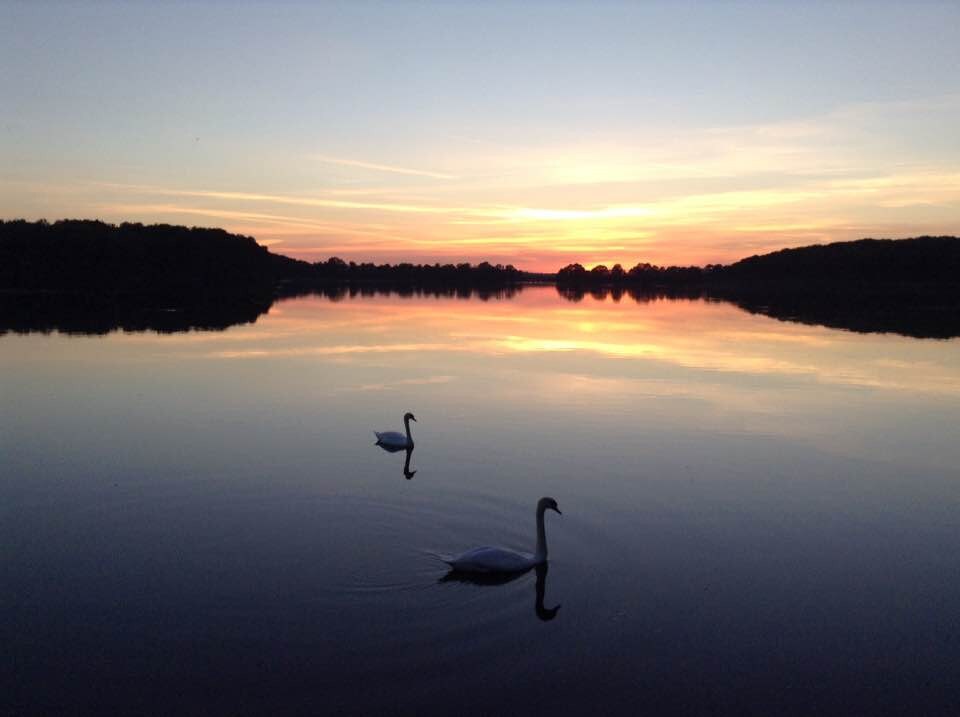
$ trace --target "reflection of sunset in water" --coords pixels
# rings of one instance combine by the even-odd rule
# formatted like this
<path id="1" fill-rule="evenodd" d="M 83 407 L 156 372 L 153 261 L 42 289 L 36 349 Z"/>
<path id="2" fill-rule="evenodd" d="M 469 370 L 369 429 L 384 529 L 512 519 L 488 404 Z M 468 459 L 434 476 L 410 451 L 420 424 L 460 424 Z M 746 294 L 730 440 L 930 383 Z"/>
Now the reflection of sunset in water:
<path id="1" fill-rule="evenodd" d="M 464 411 L 520 413 L 550 411 L 561 422 L 584 411 L 602 410 L 620 414 L 625 425 L 641 431 L 694 426 L 707 430 L 790 436 L 846 453 L 879 455 L 912 438 L 910 429 L 889 428 L 891 404 L 902 403 L 905 415 L 918 410 L 929 417 L 938 402 L 951 407 L 960 395 L 960 341 L 921 340 L 882 334 L 862 334 L 776 320 L 747 313 L 725 302 L 656 299 L 642 304 L 626 296 L 619 301 L 588 296 L 575 303 L 559 297 L 553 288 L 532 288 L 509 300 L 377 297 L 333 302 L 317 297 L 281 302 L 268 318 L 248 330 L 249 341 L 199 344 L 188 355 L 214 360 L 295 361 L 330 393 L 381 391 L 398 404 L 418 402 L 431 393 L 464 407 Z M 877 439 L 891 429 L 903 437 L 888 437 Z M 942 460 L 953 451 L 945 447 L 938 454 Z"/>
<path id="2" fill-rule="evenodd" d="M 960 392 L 960 340 L 917 339 L 885 334 L 861 334 L 755 316 L 727 303 L 700 300 L 584 298 L 571 303 L 550 287 L 532 287 L 508 299 L 381 295 L 338 299 L 312 296 L 280 301 L 255 323 L 217 332 L 112 334 L 107 338 L 20 337 L 8 350 L 36 363 L 38 370 L 55 372 L 63 352 L 51 351 L 50 342 L 69 341 L 71 359 L 114 364 L 136 373 L 143 365 L 167 363 L 188 380 L 202 373 L 215 385 L 230 376 L 249 383 L 251 396 L 262 390 L 264 399 L 325 404 L 368 397 L 403 410 L 434 399 L 448 410 L 483 416 L 512 415 L 516 421 L 552 422 L 584 412 L 620 417 L 625 430 L 655 431 L 679 428 L 785 436 L 809 440 L 844 451 L 881 453 L 924 433 L 924 425 L 954 411 Z M 930 455 L 941 461 L 957 451 L 946 443 Z M 857 450 L 857 440 L 870 444 Z"/>
<path id="3" fill-rule="evenodd" d="M 335 300 L 316 295 L 277 302 L 256 324 L 234 327 L 224 332 L 193 332 L 159 336 L 151 333 L 113 335 L 112 342 L 131 346 L 150 345 L 155 353 L 182 358 L 269 360 L 298 357 L 315 361 L 379 364 L 385 372 L 402 370 L 428 376 L 449 373 L 442 368 L 460 354 L 458 361 L 480 360 L 487 369 L 515 367 L 535 360 L 538 380 L 552 374 L 582 383 L 588 379 L 620 382 L 625 390 L 630 382 L 655 380 L 664 370 L 696 372 L 698 383 L 711 383 L 711 373 L 744 374 L 784 381 L 870 387 L 960 395 L 960 341 L 920 340 L 884 334 L 860 334 L 754 316 L 724 302 L 659 298 L 640 302 L 628 296 L 598 298 L 588 295 L 576 303 L 562 299 L 552 287 L 527 288 L 511 298 L 485 300 L 424 296 L 379 295 Z M 43 344 L 36 336 L 21 349 Z M 89 350 L 96 351 L 100 343 L 87 340 Z"/>
<path id="4" fill-rule="evenodd" d="M 697 300 L 654 299 L 643 304 L 625 296 L 619 301 L 587 297 L 576 303 L 561 299 L 552 288 L 532 288 L 508 300 L 470 301 L 453 298 L 379 296 L 335 302 L 317 296 L 279 302 L 257 326 L 232 329 L 224 334 L 190 334 L 179 337 L 181 344 L 195 344 L 189 354 L 220 358 L 262 358 L 292 356 L 408 361 L 425 368 L 436 360 L 429 354 L 462 353 L 510 361 L 513 356 L 534 355 L 542 372 L 563 371 L 566 360 L 558 354 L 579 354 L 616 363 L 626 379 L 637 378 L 635 362 L 698 370 L 768 375 L 829 383 L 960 394 L 960 343 L 855 333 L 778 321 L 746 313 L 730 304 Z M 144 337 L 134 336 L 126 340 L 143 341 Z"/>

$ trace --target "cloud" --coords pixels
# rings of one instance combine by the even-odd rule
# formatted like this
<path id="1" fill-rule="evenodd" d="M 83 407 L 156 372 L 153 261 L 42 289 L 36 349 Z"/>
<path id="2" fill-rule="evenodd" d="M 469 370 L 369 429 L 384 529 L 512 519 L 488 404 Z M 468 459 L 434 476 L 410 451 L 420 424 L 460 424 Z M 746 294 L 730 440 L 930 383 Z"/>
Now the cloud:
<path id="1" fill-rule="evenodd" d="M 417 378 L 405 379 L 389 382 L 371 383 L 339 389 L 337 392 L 368 391 L 380 391 L 395 390 L 400 387 L 411 385 L 422 385 L 445 384 L 449 383 L 455 379 L 455 376 L 445 375 L 436 375 L 423 378 Z"/>
<path id="2" fill-rule="evenodd" d="M 339 209 L 358 209 L 388 212 L 409 213 L 452 214 L 471 211 L 464 208 L 392 203 L 361 202 L 287 195 L 228 191 L 172 189 L 145 185 L 129 185 L 110 183 L 100 183 L 104 186 L 127 191 L 165 196 L 172 196 L 215 199 L 231 201 L 258 202 L 274 203 L 298 206 Z"/>
<path id="3" fill-rule="evenodd" d="M 283 231 L 310 232 L 349 236 L 381 238 L 385 240 L 395 240 L 400 238 L 377 230 L 365 229 L 363 225 L 352 223 L 334 223 L 313 221 L 308 218 L 257 212 L 239 211 L 205 207 L 195 207 L 172 204 L 121 204 L 101 204 L 99 209 L 110 214 L 117 214 L 128 217 L 132 215 L 147 214 L 154 215 L 181 214 L 201 216 L 232 221 L 245 221 L 270 225 L 271 234 L 278 237 L 282 236 L 273 225 L 278 226 Z M 267 243 L 267 240 L 260 239 L 261 243 Z"/>
<path id="4" fill-rule="evenodd" d="M 356 160 L 337 158 L 320 155 L 314 155 L 312 158 L 320 162 L 372 170 L 382 172 L 419 176 L 448 180 L 458 179 L 455 175 L 442 173 L 367 162 Z"/>

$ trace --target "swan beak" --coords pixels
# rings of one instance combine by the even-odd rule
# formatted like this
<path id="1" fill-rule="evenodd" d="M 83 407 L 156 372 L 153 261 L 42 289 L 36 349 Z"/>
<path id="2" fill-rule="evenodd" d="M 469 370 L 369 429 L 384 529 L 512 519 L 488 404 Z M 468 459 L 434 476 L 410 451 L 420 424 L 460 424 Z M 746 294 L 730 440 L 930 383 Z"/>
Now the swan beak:
<path id="1" fill-rule="evenodd" d="M 554 511 L 561 515 L 562 515 L 562 513 L 559 508 L 553 508 Z"/>
<path id="2" fill-rule="evenodd" d="M 412 421 L 417 422 L 417 419 L 413 416 L 411 416 L 411 420 L 414 420 Z"/>

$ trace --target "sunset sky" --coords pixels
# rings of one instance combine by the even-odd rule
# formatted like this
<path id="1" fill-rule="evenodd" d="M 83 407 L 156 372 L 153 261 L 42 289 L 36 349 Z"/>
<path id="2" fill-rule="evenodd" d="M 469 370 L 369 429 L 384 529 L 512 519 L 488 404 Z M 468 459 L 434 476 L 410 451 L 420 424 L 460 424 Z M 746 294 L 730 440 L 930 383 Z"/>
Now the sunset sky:
<path id="1" fill-rule="evenodd" d="M 960 232 L 960 3 L 327 3 L 25 3 L 0 1 L 0 218 L 85 218 L 214 226 L 254 236 L 275 251 L 307 259 L 504 262 L 533 270 L 553 270 L 567 263 L 714 263 L 787 246 L 871 236 L 899 237 Z"/>

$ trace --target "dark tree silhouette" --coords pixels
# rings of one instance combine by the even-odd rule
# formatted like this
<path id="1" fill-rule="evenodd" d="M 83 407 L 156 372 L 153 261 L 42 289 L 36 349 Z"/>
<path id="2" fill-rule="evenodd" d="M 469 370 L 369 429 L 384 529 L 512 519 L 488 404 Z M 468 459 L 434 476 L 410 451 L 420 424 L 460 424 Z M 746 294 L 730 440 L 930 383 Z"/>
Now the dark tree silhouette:
<path id="1" fill-rule="evenodd" d="M 35 291 L 121 295 L 163 295 L 270 294 L 280 263 L 252 238 L 230 234 L 220 229 L 202 229 L 160 224 L 149 226 L 127 223 L 117 226 L 98 221 L 65 220 L 53 223 L 17 221 L 0 222 L 0 288 L 9 291 Z"/>
<path id="2" fill-rule="evenodd" d="M 485 261 L 474 267 L 470 263 L 450 264 L 422 264 L 402 263 L 394 265 L 346 262 L 336 256 L 312 265 L 312 271 L 304 272 L 296 277 L 304 282 L 343 282 L 349 284 L 376 283 L 407 287 L 470 286 L 505 286 L 516 285 L 524 281 L 524 274 L 512 265 L 492 265 Z"/>
<path id="3" fill-rule="evenodd" d="M 609 270 L 601 264 L 588 271 L 580 264 L 568 264 L 557 272 L 556 284 L 568 287 L 635 286 L 649 291 L 681 287 L 721 288 L 725 290 L 747 288 L 811 290 L 846 287 L 934 286 L 954 289 L 960 285 L 960 239 L 948 236 L 926 236 L 910 239 L 868 239 L 787 249 L 744 259 L 727 266 L 709 264 L 704 267 L 662 267 L 641 261 L 625 272 L 619 264 Z"/>

